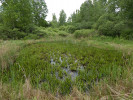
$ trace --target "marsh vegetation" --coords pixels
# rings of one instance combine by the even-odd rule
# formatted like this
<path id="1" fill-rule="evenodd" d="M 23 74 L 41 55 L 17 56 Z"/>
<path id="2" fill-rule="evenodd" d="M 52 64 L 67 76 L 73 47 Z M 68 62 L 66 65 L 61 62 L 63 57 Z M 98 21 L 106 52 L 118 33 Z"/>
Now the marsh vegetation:
<path id="1" fill-rule="evenodd" d="M 0 0 L 0 100 L 132 100 L 133 98 L 133 38 L 133 12 L 132 14 L 133 0 L 92 0 L 87 0 L 81 5 L 80 9 L 75 11 L 69 17 L 66 22 L 67 16 L 64 10 L 61 10 L 60 13 L 59 18 L 56 18 L 56 14 L 53 14 L 53 17 L 51 21 L 45 21 L 48 11 L 47 6 L 44 0 Z"/>
<path id="2" fill-rule="evenodd" d="M 121 51 L 114 50 L 102 49 L 91 46 L 87 46 L 84 44 L 77 43 L 76 45 L 75 43 L 68 41 L 59 41 L 55 42 L 47 42 L 45 43 L 41 42 L 33 44 L 31 44 L 20 50 L 19 56 L 16 59 L 14 64 L 7 69 L 3 71 L 3 75 L 1 72 L 1 78 L 3 82 L 6 82 L 11 83 L 16 82 L 16 84 L 19 82 L 25 82 L 26 79 L 29 78 L 31 83 L 34 87 L 37 87 L 53 93 L 56 94 L 56 93 L 61 94 L 69 94 L 72 90 L 73 86 L 77 87 L 80 91 L 85 92 L 89 92 L 89 90 L 93 85 L 98 83 L 101 80 L 105 78 L 110 78 L 110 81 L 117 81 L 117 79 L 119 79 L 123 78 L 123 74 L 125 73 L 127 66 L 129 66 L 130 56 L 125 53 L 125 54 Z"/>

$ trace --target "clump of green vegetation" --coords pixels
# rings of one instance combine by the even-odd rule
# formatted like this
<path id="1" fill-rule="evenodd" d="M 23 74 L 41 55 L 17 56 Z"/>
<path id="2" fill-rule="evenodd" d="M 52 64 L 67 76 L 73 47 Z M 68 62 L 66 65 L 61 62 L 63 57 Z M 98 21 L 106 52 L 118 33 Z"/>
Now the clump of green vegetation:
<path id="1" fill-rule="evenodd" d="M 128 65 L 128 61 L 130 58 L 130 56 L 124 55 L 121 51 L 101 49 L 93 47 L 87 47 L 83 45 L 78 44 L 68 43 L 62 41 L 60 42 L 48 42 L 44 43 L 42 42 L 34 44 L 27 46 L 21 50 L 19 56 L 13 66 L 11 66 L 8 70 L 4 70 L 3 74 L 1 78 L 3 82 L 17 82 L 24 82 L 26 78 L 30 78 L 31 83 L 34 87 L 38 87 L 42 89 L 44 89 L 51 92 L 55 94 L 58 92 L 61 94 L 66 94 L 70 93 L 73 86 L 76 86 L 79 90 L 84 91 L 88 91 L 88 89 L 90 89 L 92 85 L 96 83 L 96 82 L 105 78 L 109 78 L 113 81 L 117 81 L 115 80 L 123 77 L 123 73 L 126 69 Z"/>
<path id="2" fill-rule="evenodd" d="M 74 37 L 76 38 L 80 38 L 91 37 L 95 35 L 95 31 L 93 30 L 87 29 L 83 29 L 81 30 L 76 30 L 74 33 Z"/>
<path id="3" fill-rule="evenodd" d="M 59 34 L 59 36 L 65 37 L 68 36 L 68 33 L 64 31 L 60 31 Z"/>
<path id="4" fill-rule="evenodd" d="M 61 26 L 60 25 L 59 30 L 68 32 L 69 33 L 74 33 L 76 29 L 75 26 L 71 25 L 66 25 L 68 26 Z"/>
<path id="5" fill-rule="evenodd" d="M 129 40 L 133 40 L 133 29 L 127 28 L 129 29 L 125 29 L 121 34 L 121 38 L 122 37 L 125 39 Z"/>

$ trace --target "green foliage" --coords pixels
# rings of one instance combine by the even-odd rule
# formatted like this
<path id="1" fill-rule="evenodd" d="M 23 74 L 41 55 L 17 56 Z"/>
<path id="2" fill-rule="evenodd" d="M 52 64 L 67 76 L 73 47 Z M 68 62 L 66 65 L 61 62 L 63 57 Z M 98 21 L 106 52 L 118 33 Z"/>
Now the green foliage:
<path id="1" fill-rule="evenodd" d="M 59 30 L 58 29 L 49 27 L 50 28 L 43 28 L 39 29 L 40 32 L 45 34 L 48 35 L 54 35 L 58 34 Z"/>
<path id="2" fill-rule="evenodd" d="M 64 25 L 66 22 L 66 18 L 67 18 L 66 14 L 64 10 L 62 10 L 60 11 L 59 24 L 60 26 Z"/>
<path id="3" fill-rule="evenodd" d="M 29 34 L 29 35 L 24 37 L 24 39 L 39 39 L 40 37 L 36 34 Z"/>
<path id="4" fill-rule="evenodd" d="M 50 34 L 48 33 L 50 32 L 45 29 L 46 28 L 40 27 L 38 27 L 33 25 L 29 25 L 29 27 L 25 27 L 25 32 L 21 31 L 17 28 L 12 29 L 8 27 L 6 27 L 2 25 L 0 25 L 0 39 L 5 39 L 3 40 L 11 39 L 15 39 L 13 40 L 20 39 L 24 39 L 22 38 L 27 39 L 39 39 L 45 37 L 49 36 L 47 35 L 49 34 L 49 35 L 54 34 L 52 33 Z"/>
<path id="5" fill-rule="evenodd" d="M 59 30 L 68 32 L 69 33 L 74 33 L 76 29 L 75 26 L 71 25 L 66 25 L 68 26 L 61 26 L 60 25 Z"/>
<path id="6" fill-rule="evenodd" d="M 120 13 L 123 18 L 130 22 L 131 21 L 133 21 L 133 12 L 132 14 L 133 10 L 133 1 L 131 0 L 125 0 L 127 1 L 123 0 L 119 0 L 119 4 L 121 9 L 121 12 Z M 133 25 L 133 22 L 132 23 Z"/>
<path id="7" fill-rule="evenodd" d="M 118 37 L 116 36 L 120 37 L 121 34 L 125 27 L 126 28 L 127 27 L 126 23 L 123 21 L 119 21 L 119 17 L 115 16 L 117 15 L 111 14 L 106 14 L 102 16 L 101 16 L 95 25 L 94 24 L 95 29 L 98 29 L 99 33 L 102 35 L 114 37 Z"/>
<path id="8" fill-rule="evenodd" d="M 70 23 L 68 24 L 71 24 L 75 26 L 77 30 L 84 29 L 89 29 L 94 28 L 98 30 L 100 34 L 113 37 L 120 37 L 122 33 L 123 30 L 126 30 L 126 28 L 132 28 L 133 24 L 133 20 L 132 7 L 133 9 L 132 3 L 133 5 L 132 0 L 126 0 L 128 1 L 122 0 L 93 0 L 93 4 L 91 0 L 87 0 L 81 5 L 80 10 L 75 10 L 77 11 L 73 13 L 69 19 L 71 19 Z M 130 35 L 129 36 L 130 38 Z"/>
<path id="9" fill-rule="evenodd" d="M 18 28 L 23 29 L 23 27 L 28 25 L 32 23 L 32 7 L 30 1 L 31 3 L 31 0 L 27 1 L 28 0 L 21 0 L 19 3 L 19 0 L 7 0 L 3 2 L 2 5 L 3 10 L 2 13 L 3 17 L 3 21 L 4 25 L 5 25 L 12 28 Z"/>
<path id="10" fill-rule="evenodd" d="M 78 11 L 77 9 L 76 12 L 74 12 L 71 16 L 71 18 L 68 18 L 72 20 L 72 23 L 76 23 L 80 22 L 81 18 L 79 9 Z"/>
<path id="11" fill-rule="evenodd" d="M 114 29 L 114 23 L 110 21 L 107 21 L 107 22 L 100 26 L 99 26 L 98 30 L 100 33 L 100 34 L 108 36 L 115 36 L 115 33 L 113 27 Z"/>
<path id="12" fill-rule="evenodd" d="M 67 25 L 67 27 L 65 31 L 69 33 L 74 33 L 76 29 L 75 26 L 71 25 Z"/>
<path id="13" fill-rule="evenodd" d="M 125 29 L 126 25 L 123 21 L 116 23 L 114 27 L 115 35 L 120 36 L 121 35 L 123 30 Z"/>
<path id="14" fill-rule="evenodd" d="M 20 0 L 22 1 L 16 0 L 7 0 L 2 2 L 2 6 L 1 7 L 2 9 L 0 14 L 3 21 L 1 22 L 5 25 L 1 25 L 0 28 L 1 34 L 0 38 L 3 39 L 21 39 L 25 37 L 26 40 L 26 38 L 28 39 L 30 38 L 37 39 L 44 36 L 46 34 L 39 30 L 38 29 L 35 25 L 40 26 L 46 26 L 48 25 L 46 21 L 45 20 L 46 15 L 47 11 L 47 7 L 45 2 L 42 0 L 38 2 L 32 2 L 32 0 L 26 1 L 28 0 Z"/>
<path id="15" fill-rule="evenodd" d="M 93 24 L 93 22 L 89 22 L 83 21 L 80 23 L 75 23 L 74 26 L 75 26 L 77 30 L 84 29 L 91 29 Z"/>
<path id="16" fill-rule="evenodd" d="M 70 78 L 66 78 L 65 81 L 62 82 L 60 88 L 60 93 L 63 94 L 70 94 L 70 93 L 72 89 L 72 82 Z"/>
<path id="17" fill-rule="evenodd" d="M 66 26 L 61 26 L 60 25 L 59 30 L 64 31 L 66 31 Z"/>
<path id="18" fill-rule="evenodd" d="M 123 30 L 123 31 L 121 35 L 122 38 L 130 40 L 133 40 L 133 29 L 127 29 Z"/>
<path id="19" fill-rule="evenodd" d="M 116 16 L 114 14 L 110 14 L 106 13 L 107 14 L 102 15 L 98 20 L 95 27 L 97 30 L 99 27 L 99 26 L 103 25 L 108 21 L 112 22 L 116 21 Z"/>
<path id="20" fill-rule="evenodd" d="M 58 25 L 57 19 L 55 14 L 54 13 L 52 19 L 51 24 L 53 28 L 56 28 Z"/>
<path id="21" fill-rule="evenodd" d="M 72 21 L 72 23 L 76 28 L 77 29 L 88 29 L 92 28 L 93 24 L 99 19 L 99 17 L 105 13 L 105 10 L 103 6 L 102 7 L 103 2 L 99 1 L 93 1 L 93 4 L 91 0 L 88 0 L 86 1 L 81 5 L 80 10 L 75 10 L 77 11 L 73 13 L 71 17 Z"/>
<path id="22" fill-rule="evenodd" d="M 47 12 L 47 8 L 46 4 L 43 0 L 39 0 L 39 2 L 31 0 L 20 0 L 22 1 L 18 0 L 4 0 L 6 1 L 2 1 L 2 7 L 1 5 L 2 9 L 1 12 L 4 25 L 11 28 L 11 29 L 18 28 L 18 29 L 24 31 L 22 30 L 26 31 L 26 27 L 28 27 L 32 24 L 34 24 L 40 26 L 47 26 L 47 21 L 46 23 L 45 19 Z"/>
<path id="23" fill-rule="evenodd" d="M 76 30 L 74 33 L 74 37 L 77 38 L 82 38 L 83 36 L 83 38 L 87 37 L 91 37 L 95 35 L 95 31 L 93 30 L 87 29 L 84 29 L 80 30 Z"/>
<path id="24" fill-rule="evenodd" d="M 47 23 L 45 19 L 46 17 L 46 15 L 48 11 L 47 6 L 44 0 L 41 0 L 37 1 L 33 1 L 32 5 L 33 3 L 33 16 L 34 14 L 33 19 L 35 25 L 40 26 L 46 27 L 47 25 Z"/>
<path id="25" fill-rule="evenodd" d="M 14 81 L 16 84 L 20 82 L 24 82 L 26 78 L 30 78 L 30 82 L 34 87 L 38 87 L 47 91 L 51 92 L 55 94 L 57 93 L 64 94 L 69 94 L 74 86 L 78 88 L 83 91 L 87 91 L 91 86 L 100 80 L 109 78 L 113 82 L 123 77 L 122 73 L 127 70 L 127 66 L 129 65 L 130 56 L 126 55 L 126 53 L 123 57 L 123 53 L 119 51 L 113 50 L 108 50 L 85 46 L 80 44 L 67 43 L 63 41 L 59 42 L 51 42 L 31 44 L 32 45 L 27 46 L 20 51 L 19 56 L 20 57 L 17 57 L 16 61 L 13 66 L 9 67 L 7 70 L 3 70 L 3 74 L 4 75 L 0 76 L 2 81 L 5 82 L 9 82 L 13 84 Z M 65 64 L 62 64 L 62 60 L 63 62 Z"/>
<path id="26" fill-rule="evenodd" d="M 21 39 L 25 37 L 26 35 L 26 33 L 22 32 L 18 29 L 17 28 L 11 29 L 8 27 L 6 27 L 2 25 L 0 25 L 0 39 L 5 39 L 3 40 L 12 39 Z"/>
<path id="27" fill-rule="evenodd" d="M 59 31 L 59 36 L 65 37 L 68 36 L 68 33 L 64 31 Z"/>

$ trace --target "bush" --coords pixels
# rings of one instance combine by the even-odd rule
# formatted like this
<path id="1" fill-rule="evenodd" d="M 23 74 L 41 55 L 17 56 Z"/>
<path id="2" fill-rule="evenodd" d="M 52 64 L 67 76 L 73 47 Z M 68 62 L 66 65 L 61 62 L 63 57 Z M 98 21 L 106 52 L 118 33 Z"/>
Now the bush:
<path id="1" fill-rule="evenodd" d="M 75 26 L 71 25 L 66 25 L 68 26 L 60 26 L 59 29 L 61 31 L 65 31 L 69 33 L 74 33 L 76 29 Z"/>
<path id="2" fill-rule="evenodd" d="M 73 25 L 69 25 L 68 27 L 67 25 L 66 31 L 69 33 L 74 33 L 76 29 Z"/>
<path id="3" fill-rule="evenodd" d="M 103 15 L 98 19 L 97 24 L 96 22 L 93 26 L 93 28 L 98 29 L 98 30 L 101 36 L 102 35 L 116 37 L 118 36 L 119 38 L 122 31 L 126 26 L 125 22 L 124 21 L 120 21 L 120 20 L 119 16 L 117 16 L 113 14 L 105 14 Z"/>
<path id="4" fill-rule="evenodd" d="M 61 31 L 66 31 L 66 26 L 60 26 L 59 29 Z"/>
<path id="5" fill-rule="evenodd" d="M 53 31 L 58 33 L 59 31 L 59 29 L 57 28 L 53 28 Z"/>
<path id="6" fill-rule="evenodd" d="M 93 27 L 96 29 L 99 29 L 100 26 L 103 25 L 108 21 L 114 22 L 116 19 L 116 17 L 112 14 L 105 14 L 103 15 L 102 15 L 94 25 Z"/>
<path id="7" fill-rule="evenodd" d="M 94 32 L 96 31 L 87 29 L 83 29 L 81 30 L 77 30 L 74 32 L 74 36 L 75 38 L 79 38 L 83 37 L 83 38 L 87 37 L 91 37 L 96 33 Z"/>
<path id="8" fill-rule="evenodd" d="M 132 40 L 133 40 L 133 29 L 127 29 L 123 30 L 123 32 L 121 33 L 121 37 L 125 39 Z"/>
<path id="9" fill-rule="evenodd" d="M 100 26 L 99 26 L 98 30 L 101 35 L 110 36 L 115 36 L 114 25 L 116 24 L 112 23 L 114 22 L 108 21 L 106 23 Z"/>
<path id="10" fill-rule="evenodd" d="M 24 37 L 25 41 L 27 39 L 39 39 L 40 37 L 36 34 L 29 34 L 28 36 Z"/>
<path id="11" fill-rule="evenodd" d="M 46 28 L 41 27 L 33 26 L 35 27 L 30 26 L 32 27 L 27 27 L 27 29 L 26 33 L 21 30 L 17 28 L 12 29 L 8 27 L 6 27 L 2 25 L 0 25 L 0 39 L 5 39 L 3 40 L 12 39 L 24 39 L 22 38 L 27 39 L 38 39 L 43 37 L 47 37 L 48 32 L 44 29 Z"/>
<path id="12" fill-rule="evenodd" d="M 121 21 L 122 22 L 120 22 L 114 25 L 116 26 L 114 26 L 115 36 L 121 37 L 120 36 L 120 35 L 125 27 L 126 27 L 125 23 Z"/>
<path id="13" fill-rule="evenodd" d="M 12 39 L 21 39 L 25 37 L 26 35 L 26 33 L 22 32 L 18 29 L 17 28 L 11 29 L 8 27 L 6 27 L 2 25 L 0 25 L 0 39 L 5 39 L 3 40 Z"/>
<path id="14" fill-rule="evenodd" d="M 59 31 L 59 36 L 65 37 L 68 36 L 68 33 L 64 31 Z"/>
<path id="15" fill-rule="evenodd" d="M 21 29 L 20 30 L 26 33 L 35 33 L 37 29 L 37 26 L 36 26 L 32 24 L 25 26 Z"/>
<path id="16" fill-rule="evenodd" d="M 91 29 L 93 24 L 95 23 L 91 22 L 81 21 L 83 22 L 77 23 L 74 24 L 76 30 L 85 29 Z"/>

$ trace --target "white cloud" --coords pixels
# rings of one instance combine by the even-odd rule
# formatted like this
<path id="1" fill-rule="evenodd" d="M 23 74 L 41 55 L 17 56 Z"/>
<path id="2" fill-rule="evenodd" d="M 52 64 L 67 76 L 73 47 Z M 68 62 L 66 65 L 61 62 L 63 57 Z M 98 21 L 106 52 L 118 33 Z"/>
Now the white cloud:
<path id="1" fill-rule="evenodd" d="M 75 10 L 76 12 L 76 9 L 79 9 L 81 5 L 85 0 L 45 0 L 45 1 L 47 5 L 48 11 L 49 11 L 48 14 L 47 18 L 45 19 L 49 21 L 52 20 L 52 14 L 55 13 L 57 17 L 58 18 L 59 18 L 59 14 L 62 9 L 66 12 L 68 18 Z"/>

